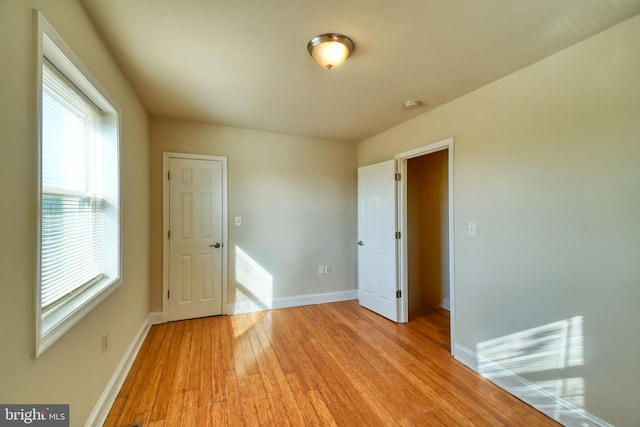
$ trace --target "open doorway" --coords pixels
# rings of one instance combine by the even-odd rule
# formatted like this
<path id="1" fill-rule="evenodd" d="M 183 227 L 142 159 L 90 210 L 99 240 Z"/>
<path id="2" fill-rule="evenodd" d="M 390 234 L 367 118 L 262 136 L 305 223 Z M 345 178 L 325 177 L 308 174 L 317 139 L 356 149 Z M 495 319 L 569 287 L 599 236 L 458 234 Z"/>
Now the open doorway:
<path id="1" fill-rule="evenodd" d="M 445 149 L 416 157 L 407 160 L 406 185 L 407 190 L 406 211 L 407 267 L 407 300 L 409 319 L 413 313 L 428 311 L 441 307 L 450 310 L 449 280 L 448 199 L 448 150 Z"/>
<path id="2" fill-rule="evenodd" d="M 453 137 L 445 140 L 396 155 L 397 167 L 401 175 L 398 203 L 398 220 L 402 238 L 398 249 L 399 271 L 399 286 L 402 296 L 399 302 L 399 321 L 406 322 L 410 320 L 410 314 L 436 309 L 442 307 L 450 312 L 451 345 L 455 344 L 454 335 L 454 319 L 453 236 Z"/>

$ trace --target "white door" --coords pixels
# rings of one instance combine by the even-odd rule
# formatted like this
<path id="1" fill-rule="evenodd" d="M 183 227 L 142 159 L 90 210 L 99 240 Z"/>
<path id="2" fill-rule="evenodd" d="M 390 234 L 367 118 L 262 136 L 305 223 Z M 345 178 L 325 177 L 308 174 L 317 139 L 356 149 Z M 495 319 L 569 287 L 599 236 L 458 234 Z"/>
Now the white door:
<path id="1" fill-rule="evenodd" d="M 169 320 L 177 320 L 222 314 L 223 206 L 223 181 L 221 161 L 171 158 L 169 164 L 169 293 L 168 316 Z"/>
<path id="2" fill-rule="evenodd" d="M 358 169 L 358 291 L 359 301 L 361 305 L 377 313 L 394 321 L 398 321 L 398 304 L 396 294 L 397 287 L 396 260 L 396 202 L 395 160 L 391 160 Z"/>

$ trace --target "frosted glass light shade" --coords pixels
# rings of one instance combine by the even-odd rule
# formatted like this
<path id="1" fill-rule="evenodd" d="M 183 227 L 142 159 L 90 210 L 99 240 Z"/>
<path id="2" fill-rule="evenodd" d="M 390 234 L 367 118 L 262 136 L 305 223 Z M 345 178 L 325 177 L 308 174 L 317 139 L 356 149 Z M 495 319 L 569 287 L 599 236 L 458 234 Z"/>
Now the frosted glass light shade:
<path id="1" fill-rule="evenodd" d="M 350 56 L 354 49 L 354 45 L 352 41 L 345 36 L 337 34 L 325 34 L 317 36 L 310 40 L 307 46 L 308 51 L 317 64 L 324 68 L 330 70 L 341 65 Z"/>

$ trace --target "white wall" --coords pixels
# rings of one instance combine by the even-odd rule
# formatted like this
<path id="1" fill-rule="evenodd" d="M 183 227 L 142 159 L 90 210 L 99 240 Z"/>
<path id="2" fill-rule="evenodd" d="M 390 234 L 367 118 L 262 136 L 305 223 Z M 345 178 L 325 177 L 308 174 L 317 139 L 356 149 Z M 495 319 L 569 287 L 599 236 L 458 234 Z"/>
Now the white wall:
<path id="1" fill-rule="evenodd" d="M 227 127 L 204 123 L 153 117 L 151 121 L 150 175 L 151 187 L 151 237 L 150 290 L 152 311 L 162 309 L 162 152 L 176 152 L 228 156 L 229 212 L 229 280 L 228 303 L 259 301 L 258 305 L 267 308 L 283 298 L 348 291 L 354 291 L 356 286 L 356 148 L 354 143 L 302 137 Z M 243 251 L 271 277 L 272 285 L 269 289 L 265 282 L 241 283 L 236 274 L 238 248 Z M 318 265 L 332 265 L 331 275 L 318 275 Z M 234 227 L 232 219 L 237 216 L 242 217 L 242 227 Z"/>
<path id="2" fill-rule="evenodd" d="M 637 408 L 638 358 L 640 351 L 640 225 L 640 82 L 640 16 L 628 21 L 535 64 L 358 144 L 358 164 L 366 165 L 392 158 L 396 153 L 454 136 L 455 323 L 457 344 L 474 352 L 482 352 L 488 341 L 522 331 L 528 344 L 536 328 L 574 317 L 582 318 L 584 328 L 575 333 L 573 341 L 556 340 L 550 347 L 556 357 L 543 367 L 514 359 L 508 351 L 498 351 L 489 357 L 532 383 L 561 386 L 550 392 L 617 426 L 640 426 L 640 413 Z M 466 236 L 466 222 L 478 223 L 478 237 Z M 562 346 L 569 347 L 574 357 L 570 361 L 561 354 Z M 528 347 L 524 353 L 534 355 L 539 349 Z M 512 338 L 506 349 L 517 347 Z"/>
<path id="3" fill-rule="evenodd" d="M 0 403 L 70 403 L 71 426 L 83 425 L 124 353 L 148 315 L 148 153 L 147 114 L 107 52 L 76 0 L 0 0 L 0 126 L 2 154 L 0 158 L 0 178 L 3 200 L 0 206 L 0 331 Z M 36 270 L 37 183 L 36 178 L 36 59 L 33 8 L 39 8 L 121 108 L 122 234 L 122 286 L 37 359 L 33 358 L 35 340 L 34 301 Z M 105 354 L 101 354 L 101 336 L 104 330 L 109 330 L 110 346 Z"/>

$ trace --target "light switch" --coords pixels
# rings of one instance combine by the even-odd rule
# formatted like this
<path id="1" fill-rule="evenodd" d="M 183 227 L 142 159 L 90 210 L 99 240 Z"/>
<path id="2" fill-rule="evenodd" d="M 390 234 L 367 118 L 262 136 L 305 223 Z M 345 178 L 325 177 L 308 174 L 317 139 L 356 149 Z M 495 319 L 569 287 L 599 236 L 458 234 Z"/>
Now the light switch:
<path id="1" fill-rule="evenodd" d="M 236 216 L 238 217 L 235 217 L 235 226 L 241 226 L 242 224 L 242 218 L 240 216 Z"/>
<path id="2" fill-rule="evenodd" d="M 468 236 L 474 237 L 477 236 L 477 227 L 476 223 L 470 223 L 472 222 L 468 223 Z"/>

